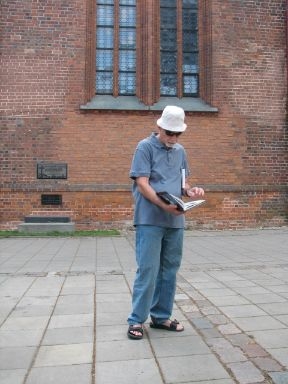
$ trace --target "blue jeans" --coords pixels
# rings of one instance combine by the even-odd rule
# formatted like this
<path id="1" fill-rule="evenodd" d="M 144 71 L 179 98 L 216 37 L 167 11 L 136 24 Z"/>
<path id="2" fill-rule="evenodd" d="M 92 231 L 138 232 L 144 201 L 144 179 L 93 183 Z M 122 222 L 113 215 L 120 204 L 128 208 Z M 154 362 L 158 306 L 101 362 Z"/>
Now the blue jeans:
<path id="1" fill-rule="evenodd" d="M 141 324 L 145 322 L 150 314 L 153 319 L 156 323 L 161 323 L 170 318 L 172 311 L 176 288 L 176 275 L 181 263 L 183 246 L 183 229 L 168 228 L 164 228 L 156 226 L 140 225 L 136 227 L 136 261 L 138 266 L 134 283 L 132 299 L 132 312 L 128 318 L 128 324 Z"/>

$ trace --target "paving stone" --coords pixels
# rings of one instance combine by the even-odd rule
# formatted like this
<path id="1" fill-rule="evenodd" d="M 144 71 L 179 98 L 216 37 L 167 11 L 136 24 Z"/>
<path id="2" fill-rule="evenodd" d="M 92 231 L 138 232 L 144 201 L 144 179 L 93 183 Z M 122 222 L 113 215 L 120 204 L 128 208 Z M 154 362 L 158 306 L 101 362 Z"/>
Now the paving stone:
<path id="1" fill-rule="evenodd" d="M 200 290 L 202 295 L 203 295 L 209 298 L 209 299 L 212 303 L 213 298 L 229 298 L 230 296 L 235 297 L 235 293 L 232 289 L 226 288 L 222 287 L 224 288 L 205 288 Z"/>
<path id="2" fill-rule="evenodd" d="M 258 306 L 262 308 L 266 313 L 273 315 L 287 315 L 288 313 L 288 301 L 284 302 L 286 303 L 276 303 L 262 304 L 258 304 Z"/>
<path id="3" fill-rule="evenodd" d="M 230 295 L 228 296 L 223 296 L 209 297 L 209 299 L 214 305 L 221 306 L 236 305 L 240 305 L 249 304 L 249 301 L 243 297 L 242 297 L 239 295 Z"/>
<path id="4" fill-rule="evenodd" d="M 96 281 L 96 291 L 97 295 L 100 294 L 107 293 L 105 294 L 112 293 L 129 293 L 129 291 L 126 283 L 123 278 L 119 281 L 113 281 L 113 283 L 110 282 L 112 281 L 103 281 L 102 279 L 100 283 L 100 281 Z"/>
<path id="5" fill-rule="evenodd" d="M 30 317 L 12 317 L 8 318 L 2 326 L 1 329 L 4 330 L 27 330 L 44 329 L 47 325 L 49 320 L 49 316 L 32 316 Z"/>
<path id="6" fill-rule="evenodd" d="M 209 274 L 210 275 L 214 277 L 216 279 L 222 282 L 232 281 L 239 280 L 245 280 L 245 279 L 234 272 L 232 271 L 227 271 L 223 270 L 225 271 L 210 271 Z"/>
<path id="7" fill-rule="evenodd" d="M 125 361 L 120 361 L 98 362 L 96 366 L 96 384 L 109 384 L 113 383 L 122 384 L 145 384 L 149 383 L 158 384 L 162 384 L 163 382 L 156 363 L 153 359 L 141 359 Z"/>
<path id="8" fill-rule="evenodd" d="M 189 300 L 189 296 L 186 295 L 188 294 L 180 293 L 182 294 L 176 293 L 175 297 L 175 301 L 179 302 L 178 301 L 182 302 L 180 301 L 184 300 Z"/>
<path id="9" fill-rule="evenodd" d="M 63 295 L 63 293 L 66 289 L 73 288 L 81 288 L 85 287 L 90 288 L 94 291 L 95 283 L 95 275 L 93 274 L 84 274 L 86 275 L 69 276 L 68 275 L 65 281 L 65 282 L 61 291 L 61 295 Z"/>
<path id="10" fill-rule="evenodd" d="M 268 356 L 268 354 L 266 350 L 264 349 L 259 345 L 255 343 L 251 343 L 244 346 L 243 349 L 244 353 L 249 357 L 263 357 Z"/>
<path id="11" fill-rule="evenodd" d="M 201 309 L 201 311 L 205 316 L 212 315 L 217 315 L 219 314 L 219 310 L 215 307 L 211 306 L 207 306 L 207 307 Z"/>
<path id="12" fill-rule="evenodd" d="M 26 294 L 26 296 L 58 296 L 65 278 L 58 276 L 52 276 L 50 277 L 44 277 L 36 279 Z"/>
<path id="13" fill-rule="evenodd" d="M 196 312 L 189 312 L 185 313 L 186 317 L 191 320 L 195 319 L 199 319 L 203 317 L 203 315 L 198 311 L 194 311 Z"/>
<path id="14" fill-rule="evenodd" d="M 288 382 L 288 372 L 273 372 L 275 373 L 270 373 L 270 376 L 273 380 L 273 384 L 287 384 Z"/>
<path id="15" fill-rule="evenodd" d="M 213 380 L 213 382 L 209 381 L 193 381 L 185 382 L 185 384 L 236 384 L 236 382 L 234 380 L 230 379 L 220 379 L 218 380 Z"/>
<path id="16" fill-rule="evenodd" d="M 275 360 L 269 357 L 255 357 L 257 358 L 253 358 L 252 360 L 258 367 L 259 368 L 264 371 L 276 371 L 274 372 L 283 370 L 282 369 L 282 366 Z"/>
<path id="17" fill-rule="evenodd" d="M 233 281 L 225 282 L 225 285 L 232 288 L 243 287 L 255 287 L 256 285 L 253 281 L 247 280 L 235 280 L 237 281 Z M 246 269 L 245 274 L 247 274 L 247 270 Z"/>
<path id="18" fill-rule="evenodd" d="M 200 309 L 200 311 L 203 311 L 208 309 L 212 310 L 213 315 L 215 310 L 216 310 L 216 313 L 219 313 L 219 311 L 213 307 L 211 307 L 211 302 L 208 300 L 199 300 L 198 302 L 197 300 L 197 305 Z"/>
<path id="19" fill-rule="evenodd" d="M 222 307 L 221 305 L 220 309 L 225 315 L 231 318 L 247 317 L 260 316 L 264 316 L 268 314 L 262 310 L 255 305 L 240 305 L 238 306 L 228 306 Z"/>
<path id="20" fill-rule="evenodd" d="M 53 311 L 54 307 L 53 305 L 42 306 L 38 305 L 34 306 L 30 306 L 26 305 L 26 306 L 21 305 L 16 307 L 13 312 L 10 316 L 11 318 L 16 317 L 38 317 L 45 316 L 50 317 Z"/>
<path id="21" fill-rule="evenodd" d="M 201 329 L 201 335 L 208 341 L 210 340 L 208 339 L 219 338 L 223 337 L 223 336 L 217 329 L 213 328 L 214 329 Z"/>
<path id="22" fill-rule="evenodd" d="M 287 326 L 288 326 L 288 315 L 280 315 L 278 316 L 274 316 L 274 318 L 275 318 Z"/>
<path id="23" fill-rule="evenodd" d="M 93 343 L 94 341 L 93 327 L 74 327 L 70 328 L 59 328 L 47 329 L 41 345 L 72 344 L 89 343 Z"/>
<path id="24" fill-rule="evenodd" d="M 199 336 L 189 336 L 173 338 L 172 339 L 168 337 L 163 338 L 153 339 L 151 338 L 150 340 L 157 357 L 180 356 L 191 355 L 198 354 L 196 355 L 205 354 L 209 354 L 210 350 L 209 349 Z"/>
<path id="25" fill-rule="evenodd" d="M 59 296 L 54 312 L 54 315 L 78 314 L 82 314 L 87 313 L 85 314 L 93 313 L 94 301 L 94 296 L 92 295 L 67 295 L 63 296 Z"/>
<path id="26" fill-rule="evenodd" d="M 104 325 L 100 325 L 96 324 L 96 336 L 97 342 L 103 341 L 112 341 L 123 340 L 127 340 L 127 333 L 128 325 L 126 324 Z"/>
<path id="27" fill-rule="evenodd" d="M 165 383 L 170 384 L 175 383 L 188 382 L 193 376 L 193 380 L 198 381 L 208 380 L 208 382 L 213 380 L 230 378 L 227 372 L 213 355 L 209 354 L 210 355 L 196 355 L 188 356 L 168 357 L 160 358 L 159 361 L 160 367 L 164 375 Z"/>
<path id="28" fill-rule="evenodd" d="M 239 293 L 239 294 L 244 296 L 249 295 L 247 296 L 254 294 L 254 295 L 259 294 L 263 295 L 271 293 L 265 288 L 260 286 L 255 286 L 253 287 L 247 287 L 235 288 L 235 291 Z"/>
<path id="29" fill-rule="evenodd" d="M 101 302 L 96 304 L 97 308 L 97 313 L 102 313 L 109 314 L 111 318 L 112 317 L 117 317 L 118 312 L 126 312 L 126 316 L 127 318 L 131 310 L 131 298 L 129 301 L 121 302 L 114 302 L 112 305 L 111 302 Z"/>
<path id="30" fill-rule="evenodd" d="M 199 312 L 198 307 L 196 305 L 190 304 L 188 305 L 179 305 L 179 306 L 183 312 L 188 313 L 195 312 Z"/>
<path id="31" fill-rule="evenodd" d="M 21 277 L 13 276 L 11 277 L 1 285 L 1 296 L 6 296 L 6 297 L 10 296 L 15 298 L 16 297 L 20 298 L 33 283 L 35 281 L 35 277 Z M 1 272 L 4 273 L 5 271 L 3 264 L 1 266 Z"/>
<path id="32" fill-rule="evenodd" d="M 286 348 L 272 349 L 268 349 L 268 352 L 281 364 L 287 369 L 288 369 L 288 347 Z"/>
<path id="33" fill-rule="evenodd" d="M 93 345 L 92 343 L 85 343 L 81 344 L 60 345 L 50 346 L 41 346 L 38 352 L 34 366 L 36 367 L 51 366 L 71 365 L 78 364 L 87 364 L 92 363 Z"/>
<path id="34" fill-rule="evenodd" d="M 91 364 L 81 364 L 79 365 L 72 365 L 51 367 L 47 367 L 33 368 L 29 374 L 26 384 L 80 384 L 91 384 Z"/>
<path id="35" fill-rule="evenodd" d="M 234 363 L 228 364 L 228 366 L 231 370 L 235 376 L 236 380 L 238 380 L 240 384 L 246 384 L 261 383 L 265 378 L 262 374 L 260 370 L 255 367 L 250 361 L 246 361 L 248 362 L 244 362 Z"/>
<path id="36" fill-rule="evenodd" d="M 265 294 L 261 293 L 263 294 L 247 294 L 246 297 L 251 302 L 256 304 L 273 303 L 281 302 L 285 302 L 285 298 L 281 296 L 274 293 L 269 293 Z M 264 283 L 267 285 L 267 282 Z"/>
<path id="37" fill-rule="evenodd" d="M 48 326 L 48 329 L 53 328 L 62 328 L 69 327 L 67 328 L 93 326 L 94 318 L 94 314 L 90 313 L 88 314 L 81 314 L 59 315 L 53 315 Z"/>
<path id="38" fill-rule="evenodd" d="M 25 369 L 18 369 L 10 370 L 4 369 L 6 370 L 0 370 L 0 383 L 5 384 L 21 384 L 25 381 L 24 380 L 27 370 Z"/>
<path id="39" fill-rule="evenodd" d="M 227 319 L 227 317 L 221 314 L 218 314 L 214 315 L 208 315 L 207 317 L 214 325 L 218 325 L 227 324 L 230 320 Z"/>
<path id="40" fill-rule="evenodd" d="M 34 354 L 36 350 L 36 347 L 7 347 L 0 349 L 0 369 L 8 370 L 13 369 L 28 369 L 33 359 Z"/>
<path id="41" fill-rule="evenodd" d="M 233 320 L 244 332 L 251 331 L 268 330 L 285 328 L 285 325 L 275 319 L 271 316 L 260 316 L 258 317 L 238 318 L 234 318 Z"/>
<path id="42" fill-rule="evenodd" d="M 246 345 L 255 344 L 255 340 L 244 333 L 239 333 L 241 334 L 227 335 L 227 338 L 231 341 L 233 345 L 241 347 L 243 349 Z"/>
<path id="43" fill-rule="evenodd" d="M 235 347 L 230 343 L 226 340 L 222 338 L 217 338 L 215 339 L 210 339 L 208 342 L 214 352 L 216 352 L 222 362 L 227 363 L 243 361 L 247 361 L 247 359 L 239 347 Z"/>
<path id="44" fill-rule="evenodd" d="M 234 325 L 233 323 L 228 323 L 230 324 L 219 325 L 218 328 L 220 332 L 224 335 L 238 334 L 241 333 L 241 330 Z"/>
<path id="45" fill-rule="evenodd" d="M 10 347 L 23 347 L 36 346 L 39 344 L 42 337 L 44 331 L 39 329 L 31 330 L 1 330 L 0 328 L 0 344 L 1 348 Z"/>
<path id="46" fill-rule="evenodd" d="M 200 317 L 202 318 L 198 318 L 192 319 L 191 320 L 195 327 L 201 330 L 202 329 L 206 329 L 213 328 L 213 324 L 206 318 Z"/>
<path id="47" fill-rule="evenodd" d="M 197 301 L 195 302 L 204 300 L 204 296 L 198 292 L 196 291 L 191 291 L 190 289 L 186 291 L 186 292 L 192 300 Z"/>
<path id="48" fill-rule="evenodd" d="M 127 313 L 127 310 L 123 311 L 119 311 L 116 316 L 111 314 L 111 312 L 103 312 L 97 311 L 96 314 L 96 323 L 99 325 L 105 325 L 103 326 L 110 325 L 118 325 L 118 324 L 127 326 L 127 317 L 131 310 L 131 307 Z"/>
<path id="49" fill-rule="evenodd" d="M 96 293 L 96 300 L 97 304 L 100 303 L 108 303 L 111 307 L 111 303 L 113 303 L 113 305 L 118 302 L 122 303 L 125 302 L 131 303 L 131 294 L 127 292 L 128 293 L 108 293 L 102 294 Z"/>
<path id="50" fill-rule="evenodd" d="M 261 346 L 266 349 L 271 348 L 286 348 L 288 344 L 288 328 L 284 329 L 270 330 L 256 331 L 249 332 Z"/>
<path id="51" fill-rule="evenodd" d="M 143 359 L 147 358 L 148 359 L 153 357 L 148 341 L 144 339 L 140 341 L 131 340 L 127 338 L 124 340 L 109 341 L 101 342 L 97 342 L 96 351 L 96 362 L 131 360 Z"/>

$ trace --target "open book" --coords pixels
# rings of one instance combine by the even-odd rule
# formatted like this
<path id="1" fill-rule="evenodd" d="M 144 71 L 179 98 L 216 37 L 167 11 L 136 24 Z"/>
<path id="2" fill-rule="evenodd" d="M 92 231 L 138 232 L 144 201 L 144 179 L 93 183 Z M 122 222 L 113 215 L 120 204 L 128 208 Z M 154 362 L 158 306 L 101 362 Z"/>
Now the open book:
<path id="1" fill-rule="evenodd" d="M 163 192 L 157 192 L 157 195 L 164 201 L 168 204 L 170 204 L 177 205 L 178 209 L 185 212 L 186 211 L 193 208 L 198 206 L 204 203 L 206 201 L 204 200 L 197 200 L 186 202 L 185 202 L 179 198 L 165 191 Z"/>

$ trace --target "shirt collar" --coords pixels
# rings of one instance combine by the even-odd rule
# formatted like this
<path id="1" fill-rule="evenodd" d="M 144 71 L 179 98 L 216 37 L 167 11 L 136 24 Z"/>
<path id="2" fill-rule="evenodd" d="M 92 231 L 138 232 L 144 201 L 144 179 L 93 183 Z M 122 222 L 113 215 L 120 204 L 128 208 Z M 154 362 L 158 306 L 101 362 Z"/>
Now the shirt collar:
<path id="1" fill-rule="evenodd" d="M 172 147 L 168 147 L 158 139 L 157 134 L 159 133 L 153 132 L 150 137 L 151 139 L 152 144 L 156 147 L 160 149 L 164 149 L 169 151 L 171 150 L 175 150 L 177 145 L 177 143 Z"/>

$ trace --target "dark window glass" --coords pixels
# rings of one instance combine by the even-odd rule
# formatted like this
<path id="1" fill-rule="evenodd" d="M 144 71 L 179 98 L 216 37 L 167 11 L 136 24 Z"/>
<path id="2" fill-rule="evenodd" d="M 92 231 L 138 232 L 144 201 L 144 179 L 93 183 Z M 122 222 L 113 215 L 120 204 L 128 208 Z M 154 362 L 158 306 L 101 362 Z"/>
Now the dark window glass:
<path id="1" fill-rule="evenodd" d="M 96 94 L 108 94 L 113 95 L 115 90 L 115 83 L 117 87 L 116 95 L 135 95 L 136 91 L 136 0 L 123 0 L 118 2 L 118 8 L 116 13 L 114 1 L 106 0 L 108 1 L 96 1 L 97 9 L 96 48 Z"/>
<path id="2" fill-rule="evenodd" d="M 161 60 L 160 91 L 162 96 L 198 96 L 199 87 L 198 66 L 198 45 L 197 22 L 197 0 L 187 0 L 182 2 L 182 7 L 179 11 L 176 0 L 161 0 L 160 3 L 160 54 Z M 179 24 L 179 13 L 182 17 Z M 182 42 L 180 47 L 178 41 Z"/>

